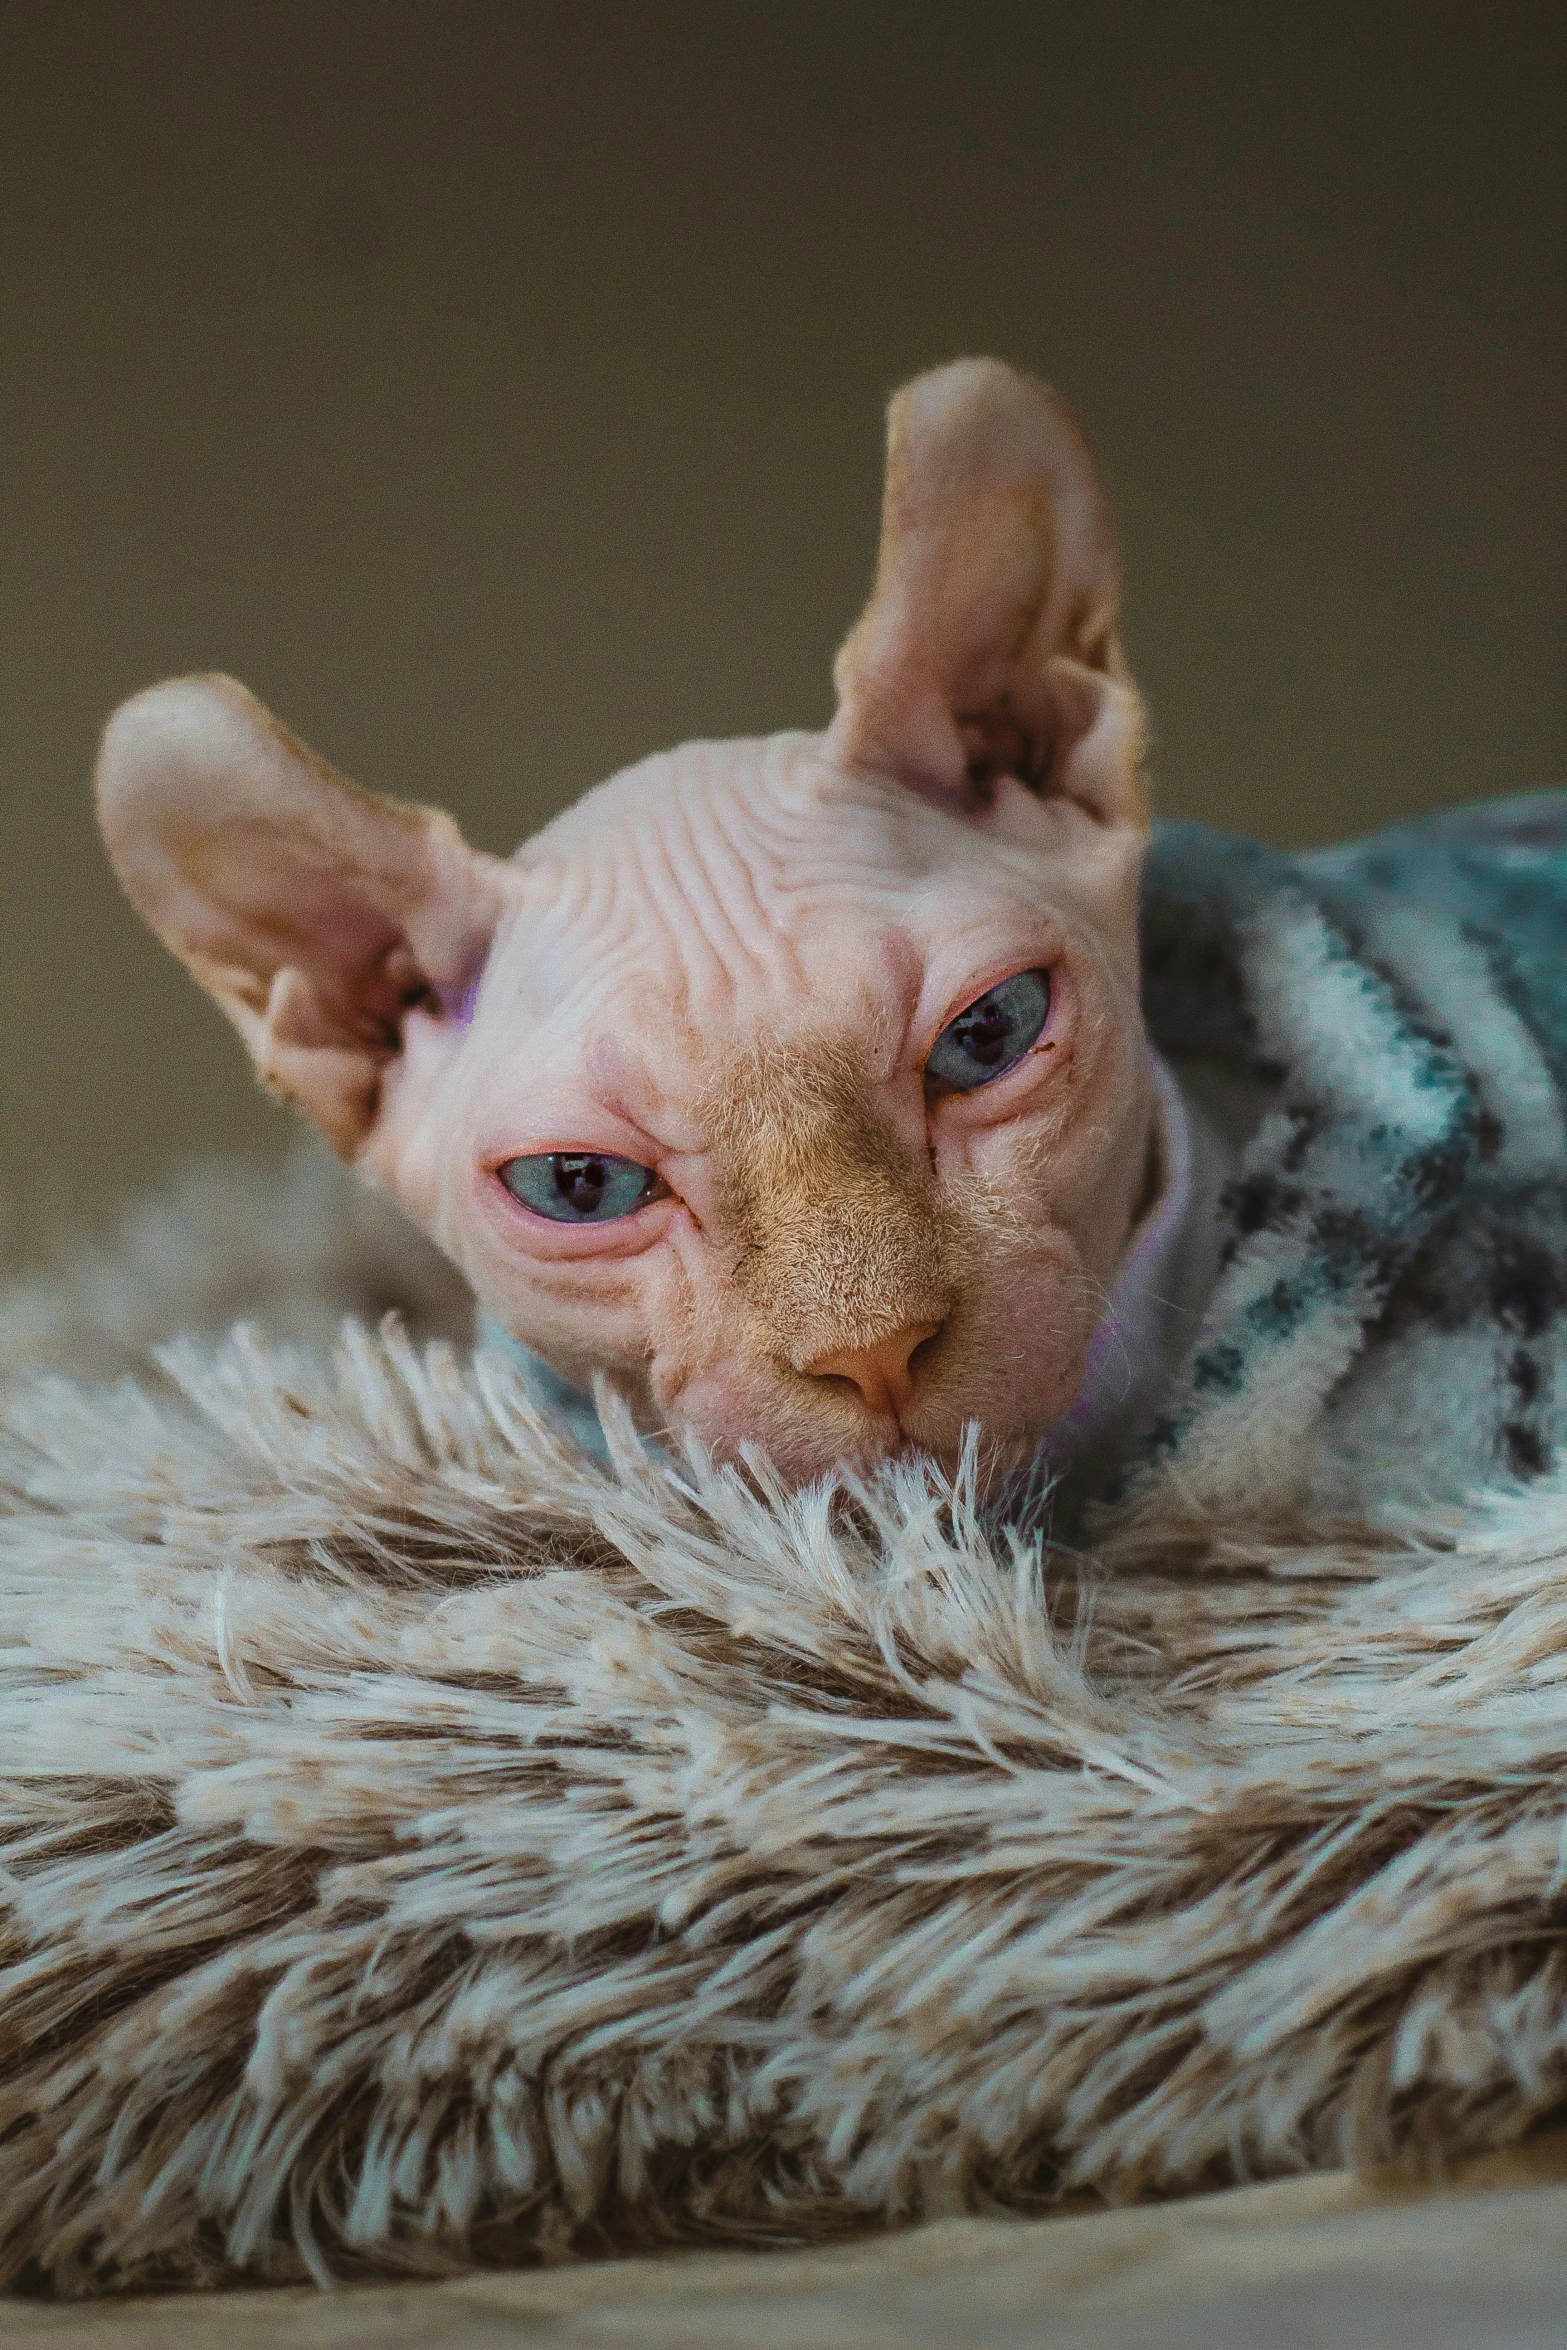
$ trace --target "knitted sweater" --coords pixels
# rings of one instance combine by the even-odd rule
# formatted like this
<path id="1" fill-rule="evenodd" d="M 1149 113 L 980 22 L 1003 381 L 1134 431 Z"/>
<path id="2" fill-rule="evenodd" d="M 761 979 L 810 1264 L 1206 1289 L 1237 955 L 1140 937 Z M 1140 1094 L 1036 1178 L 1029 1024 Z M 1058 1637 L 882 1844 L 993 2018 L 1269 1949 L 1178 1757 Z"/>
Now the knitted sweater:
<path id="1" fill-rule="evenodd" d="M 1157 825 L 1144 885 L 1144 999 L 1150 1034 L 1190 1094 L 1227 1116 L 1240 1137 L 1235 1172 L 1218 1196 L 1219 1271 L 1194 1341 L 1113 1489 L 1128 1507 L 1160 1518 L 1356 1514 L 1541 1474 L 1567 1438 L 1567 794 L 1550 792 L 1435 816 L 1342 848 L 1289 856 L 1191 823 Z"/>

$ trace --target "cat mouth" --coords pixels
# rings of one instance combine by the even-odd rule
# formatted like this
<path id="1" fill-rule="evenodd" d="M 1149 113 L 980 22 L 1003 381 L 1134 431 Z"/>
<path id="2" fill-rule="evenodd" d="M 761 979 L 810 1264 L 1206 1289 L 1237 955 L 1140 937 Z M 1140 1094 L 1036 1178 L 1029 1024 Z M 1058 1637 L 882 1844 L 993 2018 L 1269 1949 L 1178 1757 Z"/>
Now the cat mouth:
<path id="1" fill-rule="evenodd" d="M 960 1414 L 915 1406 L 904 1418 L 865 1417 L 858 1440 L 824 1441 L 812 1464 L 801 1461 L 795 1473 L 801 1483 L 842 1471 L 865 1476 L 887 1468 L 925 1464 L 946 1477 L 973 1476 L 983 1491 L 1032 1467 L 1039 1442 L 1034 1432 L 1016 1429 L 991 1432 L 977 1413 Z"/>

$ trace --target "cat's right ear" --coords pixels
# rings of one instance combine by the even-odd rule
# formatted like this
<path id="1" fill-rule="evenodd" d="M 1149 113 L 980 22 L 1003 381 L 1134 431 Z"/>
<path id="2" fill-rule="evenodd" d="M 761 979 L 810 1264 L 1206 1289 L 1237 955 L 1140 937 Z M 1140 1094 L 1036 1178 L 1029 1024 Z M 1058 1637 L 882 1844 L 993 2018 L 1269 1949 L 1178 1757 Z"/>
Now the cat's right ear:
<path id="1" fill-rule="evenodd" d="M 231 678 L 208 676 L 169 681 L 139 695 L 116 711 L 105 732 L 97 769 L 99 822 L 118 878 L 141 915 L 210 993 L 239 1030 L 266 1084 L 310 1113 L 344 1157 L 357 1156 L 375 1124 L 384 1069 L 400 1050 L 402 1024 L 411 1006 L 453 1006 L 480 969 L 505 898 L 503 863 L 468 847 L 445 813 L 372 795 L 328 768 Z"/>
<path id="2" fill-rule="evenodd" d="M 1139 770 L 1144 722 L 1121 645 L 1119 559 L 1113 520 L 1086 438 L 1050 387 L 996 360 L 961 360 L 919 377 L 895 394 L 890 406 L 880 551 L 872 597 L 834 667 L 840 705 L 827 740 L 836 762 L 891 775 L 946 806 L 979 807 L 999 775 L 1013 775 L 1041 796 L 1072 799 L 1100 824 L 1146 827 L 1146 798 Z"/>

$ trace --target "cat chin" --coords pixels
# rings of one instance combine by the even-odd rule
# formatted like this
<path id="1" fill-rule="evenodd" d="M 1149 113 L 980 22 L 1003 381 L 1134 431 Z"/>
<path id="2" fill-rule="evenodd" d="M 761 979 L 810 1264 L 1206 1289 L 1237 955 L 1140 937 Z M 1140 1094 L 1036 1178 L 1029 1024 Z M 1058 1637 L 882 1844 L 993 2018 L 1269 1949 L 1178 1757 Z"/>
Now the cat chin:
<path id="1" fill-rule="evenodd" d="M 826 1437 L 797 1429 L 745 1435 L 727 1431 L 714 1437 L 694 1429 L 716 1460 L 742 1465 L 749 1459 L 762 1458 L 785 1485 L 798 1488 L 841 1477 L 868 1478 L 900 1464 L 927 1464 L 949 1479 L 962 1474 L 982 1495 L 1034 1469 L 1040 1440 L 1036 1431 L 1010 1431 L 994 1434 L 979 1421 L 969 1420 L 933 1431 L 927 1439 L 895 1426 L 864 1425 L 851 1436 Z"/>

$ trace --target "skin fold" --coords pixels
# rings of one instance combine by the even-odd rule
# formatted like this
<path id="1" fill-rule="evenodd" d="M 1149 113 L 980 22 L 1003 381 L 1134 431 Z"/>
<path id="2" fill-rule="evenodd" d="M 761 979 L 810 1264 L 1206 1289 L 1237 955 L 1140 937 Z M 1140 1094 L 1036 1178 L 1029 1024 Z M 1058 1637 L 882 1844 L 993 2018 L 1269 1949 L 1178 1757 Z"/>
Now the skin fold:
<path id="1" fill-rule="evenodd" d="M 239 1027 L 265 1083 L 318 1121 L 341 1154 L 438 1242 L 500 1323 L 575 1383 L 608 1372 L 650 1428 L 689 1428 L 721 1455 L 756 1444 L 795 1480 L 918 1447 L 950 1462 L 975 1420 L 996 1463 L 1020 1463 L 1076 1393 L 1106 1294 L 1160 1177 L 1138 990 L 1137 879 L 1146 836 L 1141 709 L 1120 652 L 1115 537 L 1082 434 L 1048 388 L 994 361 L 961 361 L 914 381 L 892 402 L 880 562 L 871 603 L 837 661 L 838 713 L 826 733 L 686 744 L 612 777 L 504 861 L 470 850 L 445 815 L 377 798 L 333 774 L 230 679 L 182 679 L 142 693 L 109 722 L 97 776 L 101 822 L 115 868 L 135 904 Z M 948 1022 L 1002 981 L 1047 973 L 1049 1018 L 1018 1062 L 968 1092 L 933 1083 L 926 1060 Z M 653 1171 L 652 1196 L 616 1222 L 556 1223 L 515 1198 L 498 1172 L 518 1156 L 605 1153 Z"/>

